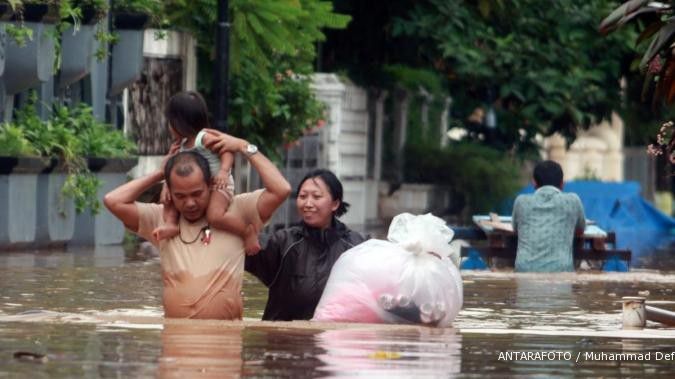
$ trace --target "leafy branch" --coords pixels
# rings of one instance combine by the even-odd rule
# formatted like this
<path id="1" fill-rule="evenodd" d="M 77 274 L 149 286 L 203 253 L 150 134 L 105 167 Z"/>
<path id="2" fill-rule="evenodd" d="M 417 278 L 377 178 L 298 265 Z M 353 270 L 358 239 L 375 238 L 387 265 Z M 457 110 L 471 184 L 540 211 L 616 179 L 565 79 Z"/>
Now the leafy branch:
<path id="1" fill-rule="evenodd" d="M 606 0 L 573 0 L 562 2 L 541 2 L 529 0 L 480 1 L 472 2 L 461 0 L 429 0 L 416 3 L 407 13 L 394 21 L 392 31 L 395 37 L 416 39 L 417 65 L 424 67 L 434 67 L 447 81 L 447 87 L 453 99 L 453 119 L 467 121 L 476 110 L 494 109 L 498 119 L 497 128 L 502 134 L 512 136 L 511 141 L 520 141 L 523 130 L 528 141 L 533 141 L 538 134 L 547 135 L 556 131 L 573 138 L 579 127 L 588 127 L 609 116 L 613 111 L 621 108 L 621 88 L 618 78 L 628 69 L 626 62 L 634 52 L 633 46 L 627 42 L 633 35 L 631 30 L 626 29 L 606 39 L 597 39 L 597 21 L 613 7 L 613 2 Z M 507 149 L 518 148 L 519 143 L 515 142 Z"/>
<path id="2" fill-rule="evenodd" d="M 252 1 L 246 0 L 231 0 L 229 4 L 231 19 L 230 52 L 230 124 L 234 133 L 255 142 L 274 157 L 281 143 L 291 143 L 325 118 L 323 104 L 315 98 L 310 88 L 309 74 L 313 73 L 313 63 L 316 53 L 316 42 L 325 39 L 322 28 L 344 28 L 350 20 L 350 16 L 334 13 L 331 1 L 304 0 Z M 198 39 L 199 89 L 209 97 L 212 89 L 212 76 L 215 52 L 215 32 L 217 2 L 213 0 L 172 0 L 166 2 L 165 8 L 170 25 L 190 31 Z"/>

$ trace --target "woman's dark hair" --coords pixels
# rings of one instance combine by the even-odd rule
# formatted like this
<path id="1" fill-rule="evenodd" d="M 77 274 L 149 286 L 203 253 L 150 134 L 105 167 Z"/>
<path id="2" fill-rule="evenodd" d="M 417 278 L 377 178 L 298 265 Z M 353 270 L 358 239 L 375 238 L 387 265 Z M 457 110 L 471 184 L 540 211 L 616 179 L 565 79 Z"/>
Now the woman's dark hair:
<path id="1" fill-rule="evenodd" d="M 164 169 L 164 176 L 167 186 L 171 189 L 171 184 L 170 180 L 172 171 L 175 171 L 178 176 L 184 177 L 189 175 L 194 171 L 195 167 L 199 168 L 202 172 L 204 179 L 207 184 L 211 183 L 211 174 L 208 162 L 202 155 L 194 151 L 183 151 L 169 158 Z"/>
<path id="2" fill-rule="evenodd" d="M 190 91 L 185 91 L 177 93 L 171 97 L 167 105 L 166 111 L 165 115 L 169 124 L 177 133 L 183 137 L 195 136 L 201 129 L 209 127 L 208 110 L 205 100 L 198 92 Z"/>
<path id="3" fill-rule="evenodd" d="M 537 187 L 540 187 L 548 185 L 553 186 L 560 188 L 563 178 L 563 172 L 561 166 L 557 163 L 551 160 L 547 160 L 538 163 L 534 168 L 533 177 Z"/>
<path id="4" fill-rule="evenodd" d="M 296 191 L 296 197 L 305 181 L 309 179 L 321 178 L 329 189 L 333 200 L 338 200 L 340 204 L 334 213 L 336 217 L 339 217 L 346 213 L 350 205 L 343 200 L 343 188 L 341 183 L 334 173 L 326 169 L 318 169 L 308 172 L 300 182 Z"/>

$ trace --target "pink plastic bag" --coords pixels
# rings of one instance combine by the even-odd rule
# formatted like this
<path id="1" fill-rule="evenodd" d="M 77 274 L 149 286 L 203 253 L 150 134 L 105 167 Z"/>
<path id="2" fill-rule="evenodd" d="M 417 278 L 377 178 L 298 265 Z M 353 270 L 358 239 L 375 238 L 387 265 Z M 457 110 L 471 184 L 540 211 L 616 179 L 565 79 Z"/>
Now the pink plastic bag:
<path id="1" fill-rule="evenodd" d="M 459 271 L 451 259 L 445 254 L 450 252 L 447 245 L 453 234 L 443 221 L 431 215 L 415 216 L 404 214 L 395 218 L 390 229 L 390 239 L 392 230 L 398 232 L 392 237 L 400 243 L 371 239 L 345 252 L 335 264 L 314 315 L 313 320 L 326 321 L 375 323 L 408 323 L 442 327 L 449 326 L 461 308 L 463 299 L 462 281 Z"/>

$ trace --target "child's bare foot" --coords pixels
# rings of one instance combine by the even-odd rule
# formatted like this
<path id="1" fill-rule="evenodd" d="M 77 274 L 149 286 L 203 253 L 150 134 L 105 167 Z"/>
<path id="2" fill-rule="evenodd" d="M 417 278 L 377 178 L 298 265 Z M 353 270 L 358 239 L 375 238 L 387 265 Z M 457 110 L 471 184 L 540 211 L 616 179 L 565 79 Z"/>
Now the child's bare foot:
<path id="1" fill-rule="evenodd" d="M 179 229 L 178 225 L 166 224 L 167 225 L 160 226 L 154 229 L 152 233 L 153 237 L 157 240 L 160 241 L 164 239 L 169 239 L 174 237 L 179 234 Z"/>
<path id="2" fill-rule="evenodd" d="M 261 249 L 261 247 L 258 238 L 258 234 L 253 225 L 249 224 L 246 229 L 244 237 L 244 250 L 247 255 L 254 255 L 258 253 Z"/>

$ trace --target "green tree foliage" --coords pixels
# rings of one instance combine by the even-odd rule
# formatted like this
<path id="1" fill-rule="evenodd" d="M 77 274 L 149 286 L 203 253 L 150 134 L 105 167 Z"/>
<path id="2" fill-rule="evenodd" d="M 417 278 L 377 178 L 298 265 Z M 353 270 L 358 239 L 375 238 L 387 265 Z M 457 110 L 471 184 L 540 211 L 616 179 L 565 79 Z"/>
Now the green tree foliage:
<path id="1" fill-rule="evenodd" d="M 417 1 L 413 0 L 367 1 L 357 0 L 333 0 L 336 12 L 350 14 L 352 19 L 347 28 L 326 30 L 326 41 L 321 43 L 321 52 L 318 62 L 319 70 L 327 72 L 339 72 L 344 74 L 357 84 L 363 87 L 390 88 L 393 84 L 390 80 L 398 73 L 403 73 L 405 65 L 410 69 L 435 69 L 417 54 L 418 42 L 414 36 L 392 35 L 394 21 L 398 18 L 407 16 Z"/>
<path id="2" fill-rule="evenodd" d="M 401 64 L 382 66 L 383 76 L 385 80 L 384 86 L 389 88 L 400 87 L 412 92 L 417 92 L 422 88 L 432 94 L 442 96 L 445 89 L 443 81 L 435 71 L 429 69 L 415 68 Z"/>
<path id="3" fill-rule="evenodd" d="M 467 1 L 463 0 L 426 0 L 415 3 L 407 16 L 401 17 L 394 23 L 393 34 L 419 38 L 417 54 L 428 65 L 434 67 L 447 78 L 450 92 L 454 100 L 453 111 L 456 119 L 465 120 L 478 108 L 492 105 L 497 112 L 498 128 L 502 139 L 509 142 L 506 148 L 518 147 L 520 142 L 532 139 L 536 133 L 548 134 L 557 131 L 569 136 L 574 135 L 578 126 L 588 126 L 621 106 L 621 92 L 618 77 L 629 68 L 634 32 L 626 29 L 606 39 L 598 38 L 597 23 L 616 4 L 608 0 L 577 0 L 545 2 L 534 0 Z"/>
<path id="4" fill-rule="evenodd" d="M 112 4 L 114 11 L 121 11 L 134 12 L 145 13 L 152 16 L 158 16 L 162 14 L 163 10 L 163 6 L 164 2 L 161 0 L 114 0 Z"/>
<path id="5" fill-rule="evenodd" d="M 316 53 L 316 42 L 325 39 L 322 28 L 344 28 L 351 18 L 333 12 L 330 1 L 304 0 L 230 0 L 231 33 L 230 38 L 230 105 L 229 124 L 233 133 L 247 138 L 264 147 L 268 153 L 273 153 L 284 142 L 289 142 L 301 136 L 303 131 L 317 124 L 324 117 L 322 106 L 310 91 L 307 77 L 313 70 L 312 66 Z M 198 39 L 199 70 L 198 87 L 209 99 L 212 89 L 217 9 L 217 0 L 172 0 L 165 3 L 168 18 L 172 26 L 190 31 Z"/>
<path id="6" fill-rule="evenodd" d="M 640 72 L 644 74 L 644 81 L 641 87 L 641 100 L 645 101 L 651 96 L 652 107 L 651 112 L 641 112 L 642 119 L 673 119 L 675 115 L 675 110 L 672 106 L 675 101 L 675 56 L 673 52 L 673 43 L 675 39 L 675 1 L 653 2 L 645 0 L 631 0 L 622 4 L 611 12 L 599 25 L 600 31 L 605 34 L 623 30 L 624 25 L 638 21 L 644 26 L 636 40 L 636 44 L 644 44 L 649 43 L 641 58 L 639 66 Z M 667 122 L 660 126 L 655 127 L 656 123 L 652 122 L 646 129 L 652 143 L 649 147 L 650 154 L 666 156 L 671 164 L 675 164 L 675 133 L 673 127 L 673 122 Z M 646 139 L 644 133 L 640 135 L 642 140 Z M 664 109 L 663 104 L 670 106 Z"/>

